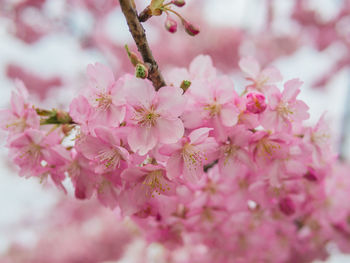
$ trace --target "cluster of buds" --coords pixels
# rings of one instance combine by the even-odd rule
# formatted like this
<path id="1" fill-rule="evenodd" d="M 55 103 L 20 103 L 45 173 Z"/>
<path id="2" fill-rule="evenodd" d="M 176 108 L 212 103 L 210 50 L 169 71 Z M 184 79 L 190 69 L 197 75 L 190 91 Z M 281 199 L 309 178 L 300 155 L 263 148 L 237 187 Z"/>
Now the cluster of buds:
<path id="1" fill-rule="evenodd" d="M 170 17 L 170 13 L 176 15 L 180 20 L 185 30 L 189 35 L 193 36 L 197 35 L 200 31 L 198 28 L 184 18 L 177 12 L 172 9 L 171 6 L 182 7 L 186 4 L 184 0 L 173 0 L 165 4 L 165 0 L 152 0 L 150 5 L 140 14 L 140 18 L 141 22 L 146 21 L 149 17 L 154 16 L 160 16 L 165 12 L 167 16 L 165 23 L 165 27 L 168 32 L 173 33 L 177 32 L 177 21 Z"/>

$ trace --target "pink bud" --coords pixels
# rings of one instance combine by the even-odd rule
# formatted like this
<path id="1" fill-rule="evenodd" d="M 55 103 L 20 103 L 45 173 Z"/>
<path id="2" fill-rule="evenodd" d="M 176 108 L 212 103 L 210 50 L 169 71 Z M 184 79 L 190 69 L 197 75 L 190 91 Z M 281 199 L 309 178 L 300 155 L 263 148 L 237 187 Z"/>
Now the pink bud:
<path id="1" fill-rule="evenodd" d="M 252 113 L 257 114 L 264 112 L 267 106 L 265 102 L 265 97 L 263 94 L 259 93 L 252 92 L 252 93 L 247 94 L 246 99 L 247 97 L 247 100 L 246 107 L 248 111 Z"/>
<path id="2" fill-rule="evenodd" d="M 197 35 L 200 31 L 199 29 L 192 24 L 187 21 L 183 19 L 182 22 L 182 23 L 185 28 L 185 30 L 189 35 L 193 36 Z"/>
<path id="3" fill-rule="evenodd" d="M 177 30 L 177 22 L 169 17 L 167 17 L 165 24 L 165 26 L 166 30 L 170 32 L 171 33 L 175 33 Z"/>
<path id="4" fill-rule="evenodd" d="M 279 203 L 279 207 L 281 211 L 282 212 L 286 215 L 289 216 L 295 213 L 295 207 L 294 203 L 292 199 L 288 197 L 284 197 L 286 198 L 282 198 Z"/>
<path id="5" fill-rule="evenodd" d="M 185 5 L 185 1 L 183 0 L 173 0 L 172 3 L 177 6 L 180 7 L 184 6 Z"/>

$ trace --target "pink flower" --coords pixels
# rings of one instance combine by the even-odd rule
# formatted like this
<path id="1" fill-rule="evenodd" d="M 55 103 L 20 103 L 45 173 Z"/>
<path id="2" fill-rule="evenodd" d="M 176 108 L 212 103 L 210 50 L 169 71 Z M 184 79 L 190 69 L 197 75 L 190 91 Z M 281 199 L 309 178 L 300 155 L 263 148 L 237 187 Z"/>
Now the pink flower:
<path id="1" fill-rule="evenodd" d="M 41 162 L 43 161 L 47 164 L 54 165 L 61 160 L 54 158 L 51 147 L 58 144 L 60 138 L 54 133 L 52 133 L 47 137 L 43 131 L 32 129 L 28 129 L 23 133 L 19 134 L 11 139 L 9 143 L 10 151 L 15 163 L 21 168 L 20 175 L 31 176 L 37 176 L 41 174 L 47 170 L 46 165 Z"/>
<path id="2" fill-rule="evenodd" d="M 267 110 L 263 113 L 261 121 L 262 126 L 267 129 L 274 129 L 278 131 L 285 130 L 292 130 L 292 124 L 297 124 L 309 118 L 308 107 L 303 101 L 295 99 L 300 91 L 300 87 L 303 83 L 297 79 L 293 79 L 286 82 L 282 93 L 276 88 L 270 90 L 269 95 L 269 106 Z"/>
<path id="3" fill-rule="evenodd" d="M 16 91 L 12 92 L 11 101 L 11 110 L 0 110 L 0 127 L 11 132 L 10 136 L 11 135 L 19 133 L 24 132 L 25 129 L 30 128 L 36 129 L 39 128 L 40 122 L 39 118 L 34 108 L 27 102 L 28 96 L 28 92 L 22 81 L 16 80 L 15 85 L 16 83 Z"/>
<path id="4" fill-rule="evenodd" d="M 232 81 L 228 78 L 221 77 L 223 78 L 218 78 L 210 82 L 204 81 L 193 82 L 188 91 L 189 100 L 190 100 L 189 106 L 182 117 L 184 121 L 185 127 L 191 129 L 205 126 L 206 127 L 214 128 L 213 133 L 217 140 L 226 140 L 226 131 L 228 127 L 232 127 L 237 123 L 240 112 L 239 108 L 235 105 L 238 103 L 239 98 L 234 89 Z"/>
<path id="5" fill-rule="evenodd" d="M 180 174 L 184 176 L 185 180 L 193 183 L 197 182 L 203 174 L 203 165 L 215 159 L 211 156 L 216 150 L 217 144 L 214 138 L 208 137 L 210 132 L 213 128 L 200 128 L 193 131 L 186 137 L 176 144 L 163 146 L 160 150 L 161 153 L 170 156 L 167 162 L 166 168 L 167 170 L 167 176 L 171 179 L 179 178 Z"/>
<path id="6" fill-rule="evenodd" d="M 249 87 L 253 88 L 263 93 L 271 86 L 272 86 L 276 83 L 282 81 L 283 79 L 279 70 L 274 67 L 271 66 L 262 70 L 258 62 L 258 61 L 251 57 L 245 57 L 247 58 L 242 58 L 239 62 L 239 66 L 243 72 L 247 74 L 248 75 L 247 80 L 249 80 L 253 82 L 254 83 L 247 87 Z"/>
<path id="7" fill-rule="evenodd" d="M 122 210 L 125 215 L 130 215 L 140 210 L 147 201 L 151 198 L 155 198 L 159 195 L 175 195 L 175 184 L 170 181 L 167 177 L 164 167 L 157 165 L 153 165 L 149 164 L 141 167 L 130 168 L 126 169 L 121 175 L 122 179 L 125 181 L 125 185 L 120 197 L 120 206 Z"/>
<path id="8" fill-rule="evenodd" d="M 182 89 L 175 87 L 162 87 L 157 93 L 154 89 L 151 83 L 147 80 L 138 79 L 134 77 L 126 79 L 125 84 L 125 89 L 128 93 L 128 103 L 130 106 L 131 115 L 129 120 L 133 125 L 133 126 L 128 137 L 128 142 L 132 150 L 139 153 L 140 155 L 144 155 L 156 146 L 157 143 L 162 143 L 167 144 L 176 143 L 184 135 L 184 127 L 182 122 L 179 118 L 184 109 L 186 101 L 182 95 Z"/>
<path id="9" fill-rule="evenodd" d="M 127 163 L 129 159 L 129 152 L 123 146 L 123 137 L 125 137 L 121 128 L 115 131 L 107 128 L 102 127 L 94 128 L 94 132 L 96 135 L 96 137 L 89 135 L 84 136 L 78 141 L 77 146 L 78 151 L 80 152 L 88 159 L 95 162 L 93 165 L 96 173 L 102 173 L 114 171 L 116 168 L 121 169 L 125 169 L 128 165 Z"/>
<path id="10" fill-rule="evenodd" d="M 248 150 L 248 146 L 251 140 L 253 134 L 249 131 L 242 125 L 238 125 L 233 127 L 228 134 L 228 140 L 222 144 L 220 148 L 219 163 L 220 172 L 225 176 L 235 176 L 244 170 L 248 165 L 252 169 L 253 163 L 251 160 L 251 156 Z"/>
<path id="11" fill-rule="evenodd" d="M 87 69 L 87 74 L 89 78 L 88 86 L 90 95 L 88 96 L 89 102 L 93 108 L 89 120 L 91 126 L 102 125 L 112 127 L 118 127 L 120 123 L 124 121 L 126 110 L 124 94 L 122 89 L 123 85 L 123 80 L 121 79 L 116 82 L 114 78 L 113 73 L 109 68 L 97 62 L 95 65 L 89 65 Z"/>

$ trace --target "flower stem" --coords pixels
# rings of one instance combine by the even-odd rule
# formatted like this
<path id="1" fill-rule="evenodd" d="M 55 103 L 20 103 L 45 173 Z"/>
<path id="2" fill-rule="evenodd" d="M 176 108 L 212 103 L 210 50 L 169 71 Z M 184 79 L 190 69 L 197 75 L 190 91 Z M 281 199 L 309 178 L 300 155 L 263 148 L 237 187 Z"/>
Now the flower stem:
<path id="1" fill-rule="evenodd" d="M 141 55 L 145 64 L 149 66 L 148 71 L 148 78 L 153 84 L 155 90 L 157 90 L 166 85 L 166 84 L 162 76 L 160 71 L 159 71 L 157 63 L 154 58 L 148 43 L 146 36 L 145 31 L 139 20 L 136 9 L 135 11 L 130 0 L 119 0 L 122 11 L 126 19 L 129 29 Z"/>

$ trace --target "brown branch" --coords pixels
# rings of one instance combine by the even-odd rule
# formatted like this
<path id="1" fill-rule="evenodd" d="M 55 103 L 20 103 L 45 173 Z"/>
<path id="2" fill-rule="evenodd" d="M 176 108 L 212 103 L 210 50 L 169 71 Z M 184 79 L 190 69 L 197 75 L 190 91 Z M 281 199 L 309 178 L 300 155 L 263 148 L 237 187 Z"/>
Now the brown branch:
<path id="1" fill-rule="evenodd" d="M 152 17 L 152 15 L 150 11 L 149 7 L 146 7 L 139 15 L 138 17 L 140 22 L 146 22 L 148 19 Z"/>
<path id="2" fill-rule="evenodd" d="M 129 29 L 141 55 L 146 66 L 148 66 L 148 78 L 153 84 L 156 90 L 157 90 L 166 85 L 166 84 L 158 68 L 157 62 L 155 60 L 150 49 L 146 36 L 145 31 L 138 18 L 136 10 L 134 9 L 130 0 L 119 0 L 122 11 L 126 19 Z"/>

